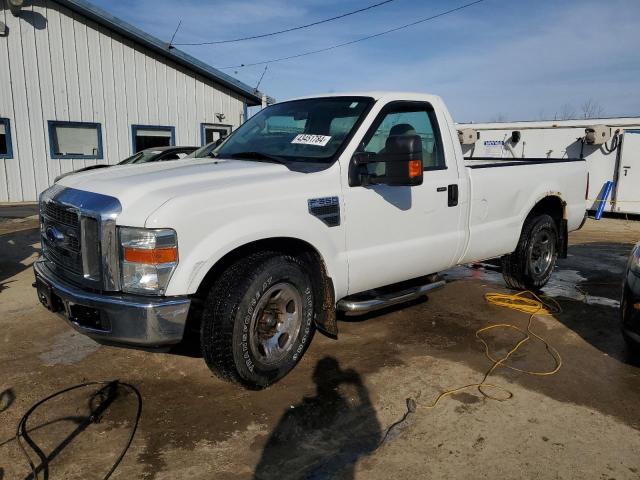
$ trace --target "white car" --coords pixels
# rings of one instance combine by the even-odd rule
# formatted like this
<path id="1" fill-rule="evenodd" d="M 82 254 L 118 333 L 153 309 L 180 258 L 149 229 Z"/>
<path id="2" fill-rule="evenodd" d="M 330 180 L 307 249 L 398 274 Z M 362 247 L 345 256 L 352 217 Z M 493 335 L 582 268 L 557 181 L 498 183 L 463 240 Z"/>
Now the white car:
<path id="1" fill-rule="evenodd" d="M 285 376 L 302 357 L 316 328 L 337 337 L 336 310 L 357 314 L 415 298 L 443 285 L 430 275 L 455 265 L 503 256 L 504 277 L 510 287 L 538 289 L 548 281 L 557 257 L 566 254 L 567 234 L 581 225 L 585 212 L 586 162 L 567 159 L 464 160 L 454 123 L 441 98 L 427 94 L 373 92 L 312 97 L 275 104 L 256 114 L 227 138 L 207 159 L 201 158 L 112 168 L 69 176 L 40 195 L 43 257 L 34 265 L 39 298 L 49 308 L 60 313 L 77 330 L 101 342 L 141 347 L 161 347 L 182 341 L 186 327 L 199 331 L 205 361 L 216 374 L 252 387 L 263 387 Z"/>

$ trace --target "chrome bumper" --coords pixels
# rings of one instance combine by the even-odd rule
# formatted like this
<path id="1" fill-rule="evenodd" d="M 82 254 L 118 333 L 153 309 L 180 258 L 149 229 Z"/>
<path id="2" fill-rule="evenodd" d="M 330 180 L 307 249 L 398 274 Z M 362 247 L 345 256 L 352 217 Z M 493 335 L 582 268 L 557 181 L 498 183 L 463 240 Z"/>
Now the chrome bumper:
<path id="1" fill-rule="evenodd" d="M 39 299 L 44 306 L 63 317 L 70 325 L 80 332 L 100 342 L 142 347 L 155 347 L 178 343 L 182 340 L 190 304 L 189 297 L 153 297 L 125 294 L 95 293 L 74 286 L 56 276 L 50 268 L 46 259 L 40 259 L 34 263 L 34 270 Z"/>

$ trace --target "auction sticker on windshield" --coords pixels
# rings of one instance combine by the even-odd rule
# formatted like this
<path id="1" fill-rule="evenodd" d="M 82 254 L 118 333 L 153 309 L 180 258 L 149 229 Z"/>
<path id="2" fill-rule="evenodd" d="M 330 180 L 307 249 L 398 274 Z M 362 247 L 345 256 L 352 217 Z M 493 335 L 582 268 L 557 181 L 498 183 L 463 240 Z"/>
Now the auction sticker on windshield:
<path id="1" fill-rule="evenodd" d="M 327 145 L 331 138 L 331 136 L 318 135 L 308 134 L 299 134 L 290 142 L 293 144 L 314 145 L 323 147 Z"/>

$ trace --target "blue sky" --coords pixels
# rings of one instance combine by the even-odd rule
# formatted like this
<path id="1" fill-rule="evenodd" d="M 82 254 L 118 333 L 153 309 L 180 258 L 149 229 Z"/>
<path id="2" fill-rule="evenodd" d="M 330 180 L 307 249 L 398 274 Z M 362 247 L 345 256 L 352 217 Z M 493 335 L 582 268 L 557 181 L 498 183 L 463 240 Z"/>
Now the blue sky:
<path id="1" fill-rule="evenodd" d="M 640 0 L 487 0 L 479 4 L 447 16 L 374 39 L 328 52 L 270 65 L 259 89 L 280 100 L 304 95 L 340 91 L 385 90 L 404 90 L 434 93 L 442 96 L 449 106 L 456 121 L 520 120 L 550 118 L 570 104 L 575 111 L 588 98 L 597 100 L 606 116 L 640 115 Z M 96 4 L 115 15 L 164 40 L 169 40 L 181 18 L 182 24 L 174 42 L 192 42 L 223 39 L 264 33 L 312 22 L 372 4 L 375 0 L 162 0 L 91 0 Z M 329 46 L 388 29 L 462 5 L 466 0 L 397 0 L 372 10 L 322 25 L 266 39 L 223 45 L 178 47 L 216 68 L 270 59 Z M 252 86 L 256 84 L 265 66 L 223 70 Z"/>

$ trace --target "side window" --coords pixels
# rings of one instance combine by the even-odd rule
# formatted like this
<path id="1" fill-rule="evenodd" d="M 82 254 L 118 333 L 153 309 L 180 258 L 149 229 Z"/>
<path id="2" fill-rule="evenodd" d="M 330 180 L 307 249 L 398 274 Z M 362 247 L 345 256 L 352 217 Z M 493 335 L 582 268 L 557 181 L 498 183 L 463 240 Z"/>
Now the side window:
<path id="1" fill-rule="evenodd" d="M 0 158 L 13 158 L 11 135 L 10 120 L 6 118 L 0 118 Z"/>
<path id="2" fill-rule="evenodd" d="M 423 103 L 401 102 L 397 104 L 393 104 L 387 109 L 382 112 L 364 141 L 363 151 L 376 154 L 384 152 L 387 139 L 391 136 L 398 135 L 419 135 L 422 141 L 423 159 L 424 170 L 433 170 L 447 168 L 442 150 L 441 140 L 434 111 L 430 105 Z M 384 172 L 375 171 L 380 175 Z"/>
<path id="3" fill-rule="evenodd" d="M 165 146 L 171 146 L 175 145 L 175 128 L 171 126 L 154 126 L 132 125 L 132 149 L 134 153 L 151 148 Z"/>
<path id="4" fill-rule="evenodd" d="M 100 124 L 96 123 L 57 121 L 48 121 L 49 129 L 50 150 L 51 158 L 56 159 L 74 158 L 79 159 L 103 159 L 101 128 Z"/>

